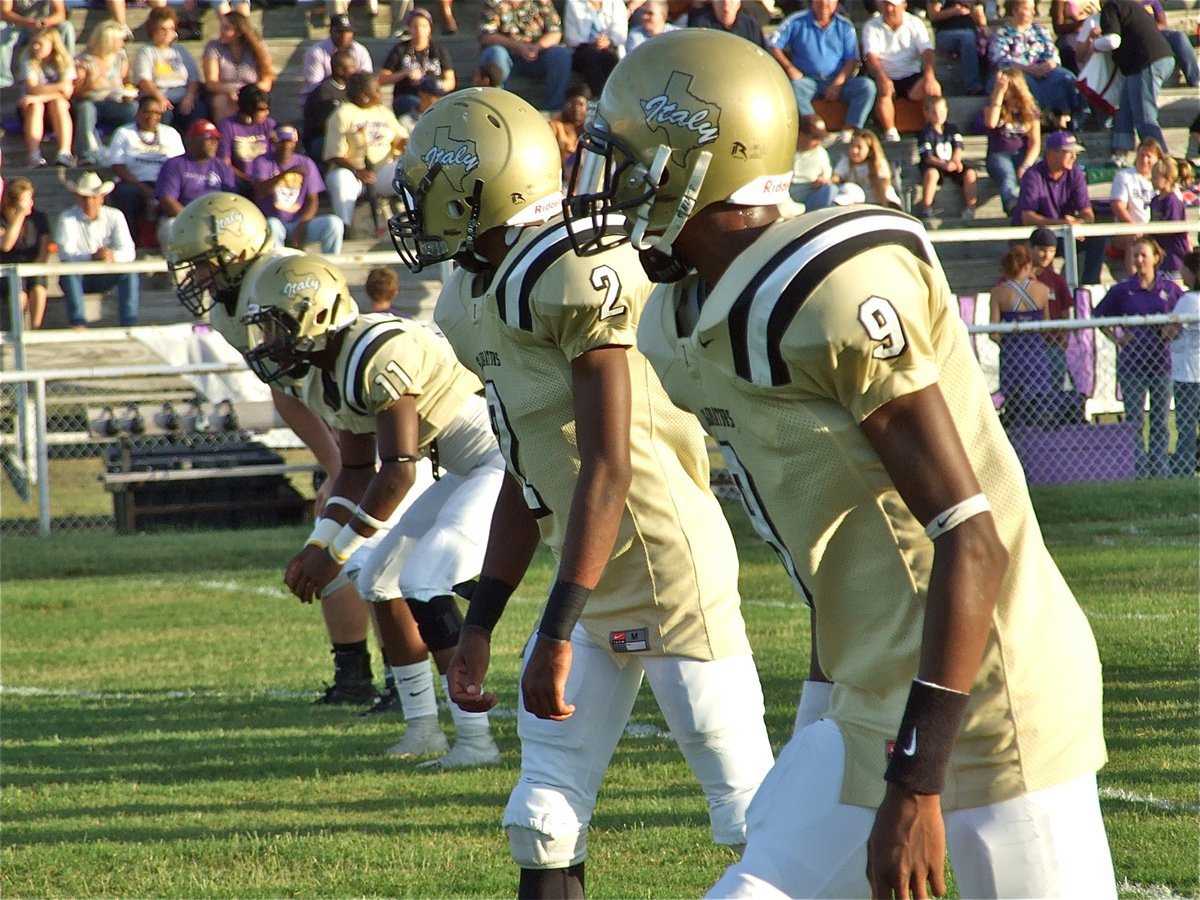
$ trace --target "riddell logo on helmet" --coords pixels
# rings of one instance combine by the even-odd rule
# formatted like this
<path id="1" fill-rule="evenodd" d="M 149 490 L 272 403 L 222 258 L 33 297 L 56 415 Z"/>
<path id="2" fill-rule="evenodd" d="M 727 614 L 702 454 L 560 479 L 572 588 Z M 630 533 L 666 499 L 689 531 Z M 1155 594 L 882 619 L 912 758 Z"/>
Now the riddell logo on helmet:
<path id="1" fill-rule="evenodd" d="M 671 146 L 678 148 L 691 141 L 680 140 L 686 136 L 675 133 L 674 129 L 681 129 L 694 135 L 695 144 L 702 145 L 714 142 L 719 134 L 720 109 L 689 92 L 694 77 L 688 73 L 676 71 L 672 73 L 662 93 L 649 99 L 640 101 L 647 125 L 652 129 L 663 129 L 669 134 Z"/>
<path id="2" fill-rule="evenodd" d="M 317 290 L 320 286 L 319 282 L 313 275 L 309 275 L 299 281 L 288 282 L 284 285 L 282 290 L 283 294 L 289 298 L 293 298 L 303 293 Z"/>

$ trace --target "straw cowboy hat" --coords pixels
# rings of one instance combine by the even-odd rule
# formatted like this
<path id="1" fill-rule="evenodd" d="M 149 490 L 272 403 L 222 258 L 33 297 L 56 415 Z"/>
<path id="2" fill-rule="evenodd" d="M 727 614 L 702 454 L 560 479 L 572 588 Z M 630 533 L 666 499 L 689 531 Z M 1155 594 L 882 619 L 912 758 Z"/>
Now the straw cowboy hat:
<path id="1" fill-rule="evenodd" d="M 84 197 L 107 196 L 114 188 L 114 182 L 102 180 L 96 172 L 90 171 L 85 173 L 76 181 L 67 183 L 69 188 L 75 195 Z"/>

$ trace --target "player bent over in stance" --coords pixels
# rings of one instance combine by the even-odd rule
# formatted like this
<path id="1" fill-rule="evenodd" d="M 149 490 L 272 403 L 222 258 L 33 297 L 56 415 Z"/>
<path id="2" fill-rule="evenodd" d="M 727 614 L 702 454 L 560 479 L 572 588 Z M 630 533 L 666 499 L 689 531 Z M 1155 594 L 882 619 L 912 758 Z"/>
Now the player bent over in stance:
<path id="1" fill-rule="evenodd" d="M 1116 897 L 1112 870 L 1094 775 L 1103 762 L 1100 662 L 1088 623 L 1042 542 L 1018 461 L 1001 428 L 940 265 L 919 223 L 876 206 L 824 211 L 785 220 L 763 194 L 785 198 L 796 130 L 794 97 L 777 63 L 748 42 L 713 31 L 688 30 L 663 36 L 622 60 L 605 86 L 567 204 L 584 253 L 597 243 L 586 229 L 596 217 L 624 211 L 651 270 L 661 279 L 642 317 L 637 339 L 675 403 L 696 413 L 719 442 L 753 520 L 814 604 L 819 665 L 833 684 L 826 717 L 798 731 L 750 806 L 746 853 L 711 890 L 712 897 L 786 894 L 793 897 L 920 896 L 945 892 L 943 868 L 947 844 L 959 891 L 968 897 Z"/>
<path id="2" fill-rule="evenodd" d="M 238 304 L 268 261 L 301 252 L 275 246 L 264 214 L 247 198 L 227 192 L 215 192 L 193 199 L 175 220 L 164 254 L 176 285 L 177 298 L 197 319 L 207 314 L 214 330 L 241 355 L 247 349 L 245 326 L 238 321 Z M 376 698 L 367 646 L 367 608 L 350 578 L 340 577 L 331 583 L 321 597 L 322 614 L 333 646 L 334 682 L 316 702 L 320 704 L 369 704 Z M 304 442 L 330 478 L 340 469 L 340 457 L 331 432 L 318 417 L 293 398 L 275 388 L 271 397 L 281 417 Z M 328 497 L 328 479 L 316 497 L 315 507 L 319 512 Z M 423 487 L 431 481 L 423 471 L 419 485 Z M 346 571 L 354 571 L 361 559 L 347 565 Z"/>
<path id="3" fill-rule="evenodd" d="M 380 530 L 414 483 L 417 462 L 433 455 L 446 473 L 418 498 L 375 549 L 358 575 L 359 590 L 375 605 L 380 634 L 404 703 L 407 733 L 388 753 L 404 757 L 445 751 L 425 648 L 444 672 L 458 641 L 462 620 L 450 587 L 480 571 L 490 512 L 505 471 L 476 378 L 459 364 L 445 339 L 427 325 L 383 314 L 360 316 L 342 273 L 320 257 L 301 255 L 274 260 L 260 273 L 242 319 L 248 330 L 247 363 L 264 383 L 288 383 L 286 389 L 335 431 L 342 462 L 330 499 L 305 546 L 288 564 L 284 578 L 295 596 L 307 603 L 335 578 L 354 552 Z M 485 714 L 452 708 L 458 738 L 452 751 L 431 763 L 446 769 L 499 762 Z"/>
<path id="4" fill-rule="evenodd" d="M 451 697 L 468 709 L 488 709 L 496 699 L 482 691 L 493 628 L 510 593 L 521 582 L 540 535 L 557 557 L 557 579 L 525 656 L 518 724 L 522 750 L 522 772 L 502 818 L 520 874 L 520 897 L 582 897 L 588 830 L 601 779 L 631 711 L 643 673 L 708 802 L 713 836 L 718 843 L 740 845 L 744 839 L 744 811 L 773 759 L 763 721 L 763 699 L 740 612 L 735 544 L 708 485 L 707 453 L 697 424 L 671 404 L 634 342 L 636 323 L 650 286 L 628 246 L 586 261 L 574 257 L 561 218 L 561 163 L 556 144 L 539 113 L 520 98 L 498 89 L 471 88 L 446 97 L 421 115 L 397 170 L 397 187 L 406 211 L 391 221 L 392 239 L 412 270 L 451 258 L 460 264 L 442 289 L 434 315 L 463 363 L 480 376 L 508 471 L 495 511 L 485 561 L 451 671 Z"/>

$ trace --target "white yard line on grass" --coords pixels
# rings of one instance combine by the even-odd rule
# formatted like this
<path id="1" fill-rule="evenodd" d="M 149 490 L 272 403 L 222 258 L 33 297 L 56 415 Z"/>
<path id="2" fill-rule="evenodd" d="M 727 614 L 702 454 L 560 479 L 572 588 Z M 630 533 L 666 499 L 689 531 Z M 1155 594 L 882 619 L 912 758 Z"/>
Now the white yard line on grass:
<path id="1" fill-rule="evenodd" d="M 1143 898 L 1153 898 L 1153 900 L 1181 900 L 1185 895 L 1176 894 L 1169 886 L 1159 884 L 1152 884 L 1146 885 L 1129 882 L 1128 880 L 1123 879 L 1117 882 L 1118 896 L 1129 896 Z"/>
<path id="2" fill-rule="evenodd" d="M 1102 787 L 1099 791 L 1100 798 L 1147 805 L 1153 808 L 1171 812 L 1200 812 L 1200 802 L 1184 803 L 1156 798 L 1151 794 L 1142 794 L 1115 787 Z"/>

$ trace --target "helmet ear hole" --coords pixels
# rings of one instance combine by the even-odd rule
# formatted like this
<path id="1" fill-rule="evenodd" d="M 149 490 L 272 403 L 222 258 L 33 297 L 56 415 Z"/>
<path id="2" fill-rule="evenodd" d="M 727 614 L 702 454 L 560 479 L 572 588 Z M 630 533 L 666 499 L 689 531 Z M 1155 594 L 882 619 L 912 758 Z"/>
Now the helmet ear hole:
<path id="1" fill-rule="evenodd" d="M 448 216 L 455 219 L 459 219 L 466 215 L 467 211 L 466 205 L 459 199 L 450 200 L 446 205 L 446 209 Z"/>

